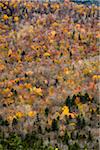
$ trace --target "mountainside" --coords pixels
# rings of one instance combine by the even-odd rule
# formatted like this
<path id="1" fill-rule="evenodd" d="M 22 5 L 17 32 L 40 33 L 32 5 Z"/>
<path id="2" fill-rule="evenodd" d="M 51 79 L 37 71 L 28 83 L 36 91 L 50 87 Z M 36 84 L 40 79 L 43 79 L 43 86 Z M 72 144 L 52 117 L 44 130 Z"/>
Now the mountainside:
<path id="1" fill-rule="evenodd" d="M 95 5 L 88 6 L 67 1 L 63 3 L 45 3 L 33 2 L 25 0 L 24 1 L 16 0 L 6 1 L 2 0 L 0 3 L 0 150 L 94 150 L 99 150 L 99 146 L 100 110 L 100 104 L 99 99 L 100 95 L 99 88 L 100 84 L 99 61 L 100 30 L 99 13 L 99 7 Z"/>

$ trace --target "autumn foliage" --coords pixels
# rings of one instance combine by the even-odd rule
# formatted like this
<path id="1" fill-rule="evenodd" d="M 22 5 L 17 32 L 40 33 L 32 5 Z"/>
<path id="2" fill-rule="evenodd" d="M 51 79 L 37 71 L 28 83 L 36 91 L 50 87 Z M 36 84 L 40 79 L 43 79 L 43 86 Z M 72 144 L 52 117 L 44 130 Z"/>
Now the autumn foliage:
<path id="1" fill-rule="evenodd" d="M 98 111 L 99 107 L 99 82 L 100 78 L 99 71 L 99 43 L 100 35 L 99 31 L 100 25 L 98 16 L 99 12 L 99 7 L 94 5 L 88 6 L 84 5 L 80 5 L 67 1 L 63 3 L 42 3 L 23 0 L 13 1 L 15 0 L 7 1 L 2 0 L 0 3 L 0 132 L 4 131 L 3 135 L 7 138 L 10 134 L 11 140 L 12 138 L 11 133 L 15 132 L 16 134 L 20 135 L 28 142 L 27 138 L 28 134 L 34 135 L 33 132 L 42 138 L 38 139 L 42 146 L 44 140 L 45 149 L 49 147 L 49 150 L 65 149 L 74 150 L 82 149 L 87 150 L 88 148 L 92 150 L 94 146 L 97 149 L 96 139 L 97 135 L 98 121 L 100 116 Z M 20 143 L 17 146 L 21 145 L 20 136 L 14 135 Z M 6 149 L 7 144 L 2 142 L 0 146 Z M 15 147 L 8 144 L 11 150 L 16 149 L 16 145 Z M 92 138 L 92 130 L 93 132 L 94 144 L 91 144 Z M 25 148 L 24 142 L 22 142 L 22 149 Z M 41 150 L 40 147 L 37 146 L 37 150 Z M 32 146 L 35 150 L 36 145 Z M 87 144 L 83 141 L 88 141 Z M 43 141 L 40 141 L 43 137 Z M 34 136 L 34 138 L 38 138 Z"/>

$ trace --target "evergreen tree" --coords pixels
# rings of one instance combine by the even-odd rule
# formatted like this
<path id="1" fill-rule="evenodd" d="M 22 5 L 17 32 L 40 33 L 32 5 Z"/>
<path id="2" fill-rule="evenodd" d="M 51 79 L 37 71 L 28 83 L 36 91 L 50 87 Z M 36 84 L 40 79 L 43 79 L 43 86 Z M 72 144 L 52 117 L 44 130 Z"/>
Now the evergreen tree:
<path id="1" fill-rule="evenodd" d="M 52 124 L 52 131 L 58 131 L 58 123 L 56 119 L 53 119 Z"/>

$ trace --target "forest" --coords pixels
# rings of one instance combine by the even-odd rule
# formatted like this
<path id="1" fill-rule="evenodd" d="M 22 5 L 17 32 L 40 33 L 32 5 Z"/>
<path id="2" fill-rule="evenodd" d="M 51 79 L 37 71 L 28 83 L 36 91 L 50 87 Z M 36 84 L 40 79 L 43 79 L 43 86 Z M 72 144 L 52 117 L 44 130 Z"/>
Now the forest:
<path id="1" fill-rule="evenodd" d="M 64 2 L 45 2 L 22 0 L 0 0 L 0 150 L 99 150 L 99 140 L 100 114 L 99 110 L 100 106 L 99 97 L 99 82 L 100 78 L 99 69 L 99 60 L 100 28 L 99 15 L 100 7 L 92 3 L 91 5 L 80 3 L 76 3 L 69 0 L 65 0 Z"/>

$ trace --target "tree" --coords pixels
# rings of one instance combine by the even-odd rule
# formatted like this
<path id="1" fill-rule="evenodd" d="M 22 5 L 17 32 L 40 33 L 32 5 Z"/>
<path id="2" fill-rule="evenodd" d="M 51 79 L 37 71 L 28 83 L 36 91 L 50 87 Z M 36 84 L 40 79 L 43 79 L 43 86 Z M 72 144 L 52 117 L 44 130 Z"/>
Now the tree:
<path id="1" fill-rule="evenodd" d="M 45 109 L 45 116 L 48 117 L 49 112 L 49 108 L 47 106 Z"/>
<path id="2" fill-rule="evenodd" d="M 57 120 L 53 119 L 52 124 L 52 131 L 58 131 L 58 124 Z"/>

